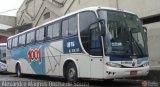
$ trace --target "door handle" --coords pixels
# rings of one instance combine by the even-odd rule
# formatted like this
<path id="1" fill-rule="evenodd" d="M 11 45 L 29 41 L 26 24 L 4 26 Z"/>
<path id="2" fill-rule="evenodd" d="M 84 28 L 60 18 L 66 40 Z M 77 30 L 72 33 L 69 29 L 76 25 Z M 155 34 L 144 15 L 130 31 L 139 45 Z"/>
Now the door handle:
<path id="1" fill-rule="evenodd" d="M 102 61 L 102 59 L 99 60 Z"/>

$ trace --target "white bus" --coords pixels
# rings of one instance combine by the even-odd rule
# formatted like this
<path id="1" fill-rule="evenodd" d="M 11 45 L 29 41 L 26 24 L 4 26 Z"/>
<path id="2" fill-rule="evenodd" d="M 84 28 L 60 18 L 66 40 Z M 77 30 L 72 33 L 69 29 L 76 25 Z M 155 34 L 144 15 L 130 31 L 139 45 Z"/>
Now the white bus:
<path id="1" fill-rule="evenodd" d="M 17 76 L 21 76 L 22 74 L 26 74 L 47 75 L 59 77 L 64 77 L 68 81 L 76 81 L 80 78 L 97 79 L 109 79 L 129 77 L 146 76 L 149 72 L 149 65 L 148 52 L 147 45 L 146 28 L 142 27 L 141 21 L 139 19 L 135 14 L 127 11 L 119 10 L 113 8 L 99 7 L 89 7 L 67 15 L 54 20 L 37 27 L 28 30 L 8 38 L 7 63 L 7 70 L 10 72 L 16 72 Z"/>

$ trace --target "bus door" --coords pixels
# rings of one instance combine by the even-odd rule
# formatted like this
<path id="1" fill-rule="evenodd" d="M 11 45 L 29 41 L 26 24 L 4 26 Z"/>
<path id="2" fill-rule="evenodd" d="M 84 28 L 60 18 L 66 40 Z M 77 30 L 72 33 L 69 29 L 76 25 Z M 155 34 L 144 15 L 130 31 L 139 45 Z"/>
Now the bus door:
<path id="1" fill-rule="evenodd" d="M 102 54 L 103 56 L 102 50 L 101 41 L 98 28 L 99 24 L 100 23 L 93 23 L 95 24 L 91 24 L 89 28 L 90 34 L 90 54 L 91 64 L 90 62 L 91 66 L 91 78 L 102 78 L 103 76 L 103 58 Z"/>

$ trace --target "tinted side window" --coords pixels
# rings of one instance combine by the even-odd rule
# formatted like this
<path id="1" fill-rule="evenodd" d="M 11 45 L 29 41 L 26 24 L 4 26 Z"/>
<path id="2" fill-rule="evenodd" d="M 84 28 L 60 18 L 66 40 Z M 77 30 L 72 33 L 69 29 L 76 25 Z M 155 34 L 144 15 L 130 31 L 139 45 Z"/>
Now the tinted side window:
<path id="1" fill-rule="evenodd" d="M 94 14 L 96 13 L 90 12 L 83 12 L 79 14 L 79 22 L 80 30 L 81 40 L 84 48 L 89 54 L 90 52 L 90 47 L 89 49 L 90 43 L 90 37 L 89 34 L 90 36 L 89 29 L 88 28 L 90 24 L 95 22 L 97 19 L 96 15 Z"/>
<path id="2" fill-rule="evenodd" d="M 48 26 L 47 29 L 47 40 L 51 40 L 53 36 L 53 32 L 52 34 L 53 30 L 53 24 L 52 24 Z"/>
<path id="3" fill-rule="evenodd" d="M 24 46 L 25 45 L 26 35 L 27 34 L 22 34 L 24 35 L 20 35 L 19 38 L 19 46 Z"/>
<path id="4" fill-rule="evenodd" d="M 77 35 L 77 30 L 78 32 L 77 25 L 77 16 L 73 16 L 73 17 L 69 19 L 69 36 Z"/>
<path id="5" fill-rule="evenodd" d="M 77 30 L 78 32 L 77 27 L 77 15 L 73 15 L 75 16 L 72 16 L 62 22 L 62 36 L 65 37 L 76 35 L 77 35 Z"/>
<path id="6" fill-rule="evenodd" d="M 36 31 L 36 41 L 43 41 L 44 39 L 44 28 L 44 27 L 37 30 Z"/>
<path id="7" fill-rule="evenodd" d="M 58 38 L 60 35 L 60 23 L 58 22 L 54 24 L 53 29 L 53 38 Z"/>
<path id="8" fill-rule="evenodd" d="M 47 40 L 49 40 L 59 38 L 60 34 L 60 22 L 55 22 L 55 23 L 48 26 L 47 29 Z"/>
<path id="9" fill-rule="evenodd" d="M 62 23 L 62 37 L 68 37 L 69 27 L 68 22 L 68 18 L 66 21 L 65 19 Z"/>
<path id="10" fill-rule="evenodd" d="M 102 51 L 101 48 L 99 35 L 98 30 L 98 24 L 96 24 L 96 27 L 92 29 L 90 29 L 90 41 L 91 39 L 90 44 L 90 54 L 96 56 L 101 56 L 102 55 Z"/>
<path id="11" fill-rule="evenodd" d="M 81 32 L 85 31 L 87 32 L 81 34 L 89 35 L 87 33 L 89 32 L 87 31 L 90 24 L 95 22 L 97 19 L 97 18 L 94 12 L 82 12 L 81 14 L 80 12 L 79 18 L 80 16 L 79 20 L 80 20 L 79 24 L 80 26 L 80 30 Z"/>
<path id="12" fill-rule="evenodd" d="M 12 39 L 9 39 L 7 45 L 9 49 L 11 49 L 12 41 Z"/>
<path id="13" fill-rule="evenodd" d="M 14 37 L 16 38 L 13 38 L 12 43 L 12 48 L 16 48 L 18 45 L 18 37 Z"/>
<path id="14" fill-rule="evenodd" d="M 26 43 L 29 44 L 36 42 L 35 41 L 35 31 L 30 31 L 32 32 L 28 32 L 27 35 L 27 39 Z"/>

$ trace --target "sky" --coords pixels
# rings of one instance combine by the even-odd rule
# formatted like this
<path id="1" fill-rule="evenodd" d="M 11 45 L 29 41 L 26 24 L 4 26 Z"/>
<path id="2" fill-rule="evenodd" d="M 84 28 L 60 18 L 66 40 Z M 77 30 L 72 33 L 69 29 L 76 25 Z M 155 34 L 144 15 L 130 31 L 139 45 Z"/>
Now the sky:
<path id="1" fill-rule="evenodd" d="M 0 0 L 0 15 L 14 16 L 16 16 L 17 11 L 19 7 L 20 7 L 24 0 Z"/>

